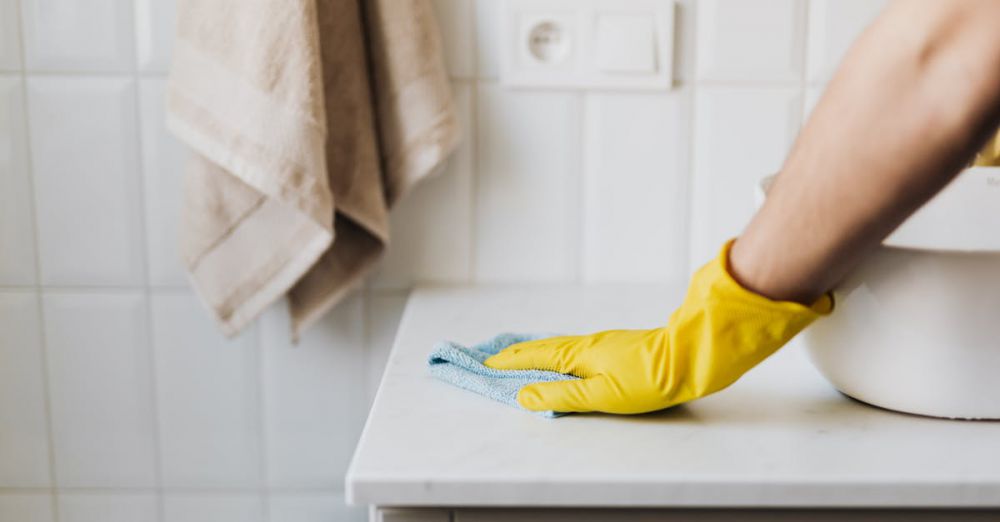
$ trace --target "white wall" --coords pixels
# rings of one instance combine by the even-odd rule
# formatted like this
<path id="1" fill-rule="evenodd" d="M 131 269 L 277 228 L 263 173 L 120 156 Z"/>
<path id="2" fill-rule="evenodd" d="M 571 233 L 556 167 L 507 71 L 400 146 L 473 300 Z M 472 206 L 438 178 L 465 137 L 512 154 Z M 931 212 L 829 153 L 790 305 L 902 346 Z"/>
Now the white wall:
<path id="1" fill-rule="evenodd" d="M 237 340 L 224 342 L 187 288 L 174 251 L 183 151 L 162 127 L 162 100 L 173 22 L 170 0 L 0 0 L 0 520 L 51 521 L 297 521 L 363 519 L 364 510 L 342 508 L 342 478 L 407 294 L 415 282 L 600 281 L 679 281 L 737 231 L 751 213 L 753 181 L 777 169 L 803 118 L 851 37 L 872 17 L 880 2 L 861 0 L 685 0 L 680 8 L 676 90 L 659 93 L 506 90 L 497 83 L 498 0 L 436 0 L 447 46 L 447 57 L 468 136 L 446 173 L 422 186 L 395 211 L 393 245 L 376 278 L 307 334 L 301 347 L 289 349 L 286 318 L 280 305 Z"/>

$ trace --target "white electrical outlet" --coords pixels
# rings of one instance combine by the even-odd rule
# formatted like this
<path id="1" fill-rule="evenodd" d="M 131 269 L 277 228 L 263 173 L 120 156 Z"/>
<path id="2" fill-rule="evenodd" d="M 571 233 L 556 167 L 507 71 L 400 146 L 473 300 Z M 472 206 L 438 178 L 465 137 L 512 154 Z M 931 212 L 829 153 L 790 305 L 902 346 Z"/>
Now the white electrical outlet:
<path id="1" fill-rule="evenodd" d="M 505 0 L 501 52 L 501 79 L 504 85 L 534 87 L 626 89 L 668 89 L 672 82 L 674 4 L 673 0 Z"/>
<path id="2" fill-rule="evenodd" d="M 566 24 L 558 20 L 552 20 L 542 17 L 533 23 L 526 26 L 527 34 L 521 37 L 526 44 L 526 49 L 533 58 L 543 64 L 556 64 L 563 63 L 567 60 L 572 44 L 570 33 Z"/>

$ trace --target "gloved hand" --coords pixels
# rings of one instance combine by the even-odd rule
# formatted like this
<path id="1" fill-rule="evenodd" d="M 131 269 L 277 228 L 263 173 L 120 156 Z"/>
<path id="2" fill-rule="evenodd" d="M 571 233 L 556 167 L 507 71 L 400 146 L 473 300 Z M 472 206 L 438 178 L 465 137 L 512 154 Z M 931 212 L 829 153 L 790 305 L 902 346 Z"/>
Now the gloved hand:
<path id="1" fill-rule="evenodd" d="M 612 330 L 589 335 L 556 337 L 514 344 L 484 362 L 487 366 L 498 369 L 542 369 L 577 375 L 581 380 L 539 383 L 524 386 L 518 393 L 518 401 L 525 409 L 570 412 L 598 411 L 625 414 L 653 411 L 709 395 L 728 386 L 779 348 L 819 316 L 829 313 L 834 305 L 828 294 L 809 307 L 793 302 L 776 302 L 742 288 L 728 272 L 729 241 L 715 260 L 701 268 L 693 277 L 683 304 L 672 314 L 666 327 L 649 330 Z"/>
<path id="2" fill-rule="evenodd" d="M 990 139 L 981 151 L 979 152 L 974 161 L 974 166 L 1000 166 L 1000 130 L 998 133 Z"/>

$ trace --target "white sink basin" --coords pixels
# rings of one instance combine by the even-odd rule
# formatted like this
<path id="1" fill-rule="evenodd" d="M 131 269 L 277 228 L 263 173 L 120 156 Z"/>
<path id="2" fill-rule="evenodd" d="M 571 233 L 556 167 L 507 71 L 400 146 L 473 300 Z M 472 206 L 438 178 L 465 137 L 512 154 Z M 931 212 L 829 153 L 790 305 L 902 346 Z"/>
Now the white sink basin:
<path id="1" fill-rule="evenodd" d="M 831 316 L 818 321 L 804 332 L 804 341 L 817 368 L 840 391 L 859 400 L 888 409 L 938 417 L 980 419 L 1000 419 L 1000 167 L 979 167 L 966 170 L 948 187 L 899 227 L 870 258 L 866 259 L 835 291 L 837 308 Z"/>

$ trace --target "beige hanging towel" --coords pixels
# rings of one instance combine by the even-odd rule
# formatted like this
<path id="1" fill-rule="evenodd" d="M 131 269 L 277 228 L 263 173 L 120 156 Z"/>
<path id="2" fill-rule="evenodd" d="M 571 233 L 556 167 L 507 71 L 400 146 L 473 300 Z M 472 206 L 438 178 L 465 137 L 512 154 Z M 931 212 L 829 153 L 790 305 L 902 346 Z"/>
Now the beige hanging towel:
<path id="1" fill-rule="evenodd" d="M 387 209 L 416 183 L 433 172 L 457 145 L 459 129 L 430 0 L 179 0 L 177 29 L 167 102 L 167 127 L 194 152 L 185 180 L 180 249 L 193 285 L 228 336 L 237 333 L 281 295 L 289 298 L 294 337 L 360 283 L 389 242 Z"/>

